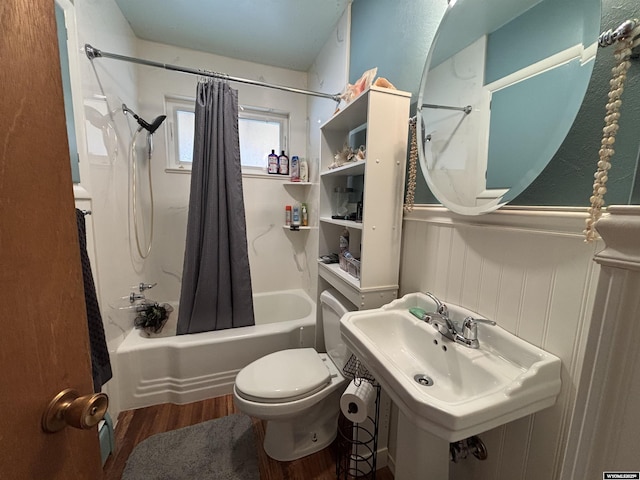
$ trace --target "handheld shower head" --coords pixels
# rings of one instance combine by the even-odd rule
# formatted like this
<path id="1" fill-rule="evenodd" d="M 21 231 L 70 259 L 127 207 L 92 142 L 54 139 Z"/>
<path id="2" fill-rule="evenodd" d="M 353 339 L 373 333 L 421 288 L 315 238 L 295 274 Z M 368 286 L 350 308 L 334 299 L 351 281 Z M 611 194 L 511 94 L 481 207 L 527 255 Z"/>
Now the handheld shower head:
<path id="1" fill-rule="evenodd" d="M 156 131 L 166 118 L 166 116 L 165 115 L 161 115 L 156 117 L 150 125 L 145 123 L 144 127 L 148 130 L 150 134 L 152 134 Z"/>
<path id="2" fill-rule="evenodd" d="M 143 128 L 148 131 L 149 134 L 152 134 L 156 131 L 166 118 L 166 115 L 161 115 L 155 118 L 151 124 L 147 122 L 126 106 L 126 104 L 122 104 L 122 109 L 124 114 L 131 114 L 138 123 L 141 129 Z"/>

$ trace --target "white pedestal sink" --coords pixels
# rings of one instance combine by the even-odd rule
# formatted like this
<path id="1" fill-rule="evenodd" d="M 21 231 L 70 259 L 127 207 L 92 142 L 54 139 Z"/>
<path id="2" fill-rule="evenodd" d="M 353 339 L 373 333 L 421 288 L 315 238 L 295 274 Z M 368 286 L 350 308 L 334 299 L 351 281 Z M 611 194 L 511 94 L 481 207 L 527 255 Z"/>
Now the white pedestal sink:
<path id="1" fill-rule="evenodd" d="M 444 465 L 448 472 L 448 443 L 458 441 L 554 405 L 561 386 L 560 375 L 561 362 L 559 358 L 517 337 L 498 326 L 478 324 L 479 348 L 475 349 L 456 343 L 446 338 L 433 326 L 411 314 L 409 308 L 419 307 L 428 312 L 436 311 L 435 303 L 424 294 L 414 292 L 378 309 L 347 313 L 341 320 L 341 331 L 346 344 L 366 366 L 400 409 L 399 436 L 412 436 L 408 450 L 414 446 L 420 458 L 411 458 L 398 446 L 397 480 L 409 479 L 415 473 L 410 465 Z M 459 306 L 448 304 L 450 319 L 459 324 L 468 316 L 479 318 L 478 314 Z M 423 443 L 430 443 L 429 449 L 438 457 L 444 455 L 444 460 L 423 462 L 426 454 Z M 417 478 L 430 478 L 425 472 Z"/>

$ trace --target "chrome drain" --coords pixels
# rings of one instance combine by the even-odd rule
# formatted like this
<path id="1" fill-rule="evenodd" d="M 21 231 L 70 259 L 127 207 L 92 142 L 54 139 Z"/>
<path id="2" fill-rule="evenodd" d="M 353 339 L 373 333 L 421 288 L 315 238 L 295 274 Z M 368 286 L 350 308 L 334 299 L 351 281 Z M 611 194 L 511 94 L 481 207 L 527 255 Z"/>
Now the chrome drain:
<path id="1" fill-rule="evenodd" d="M 418 383 L 424 386 L 431 386 L 435 383 L 434 382 L 429 376 L 422 374 L 418 374 L 414 376 L 414 380 Z"/>

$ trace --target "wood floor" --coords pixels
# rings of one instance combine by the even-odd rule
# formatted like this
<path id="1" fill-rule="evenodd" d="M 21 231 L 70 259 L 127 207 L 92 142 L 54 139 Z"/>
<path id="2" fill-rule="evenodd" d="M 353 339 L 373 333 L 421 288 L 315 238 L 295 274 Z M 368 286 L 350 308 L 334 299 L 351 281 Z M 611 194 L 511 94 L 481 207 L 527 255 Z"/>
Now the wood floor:
<path id="1" fill-rule="evenodd" d="M 105 463 L 103 480 L 120 480 L 128 457 L 137 444 L 152 435 L 188 426 L 240 412 L 234 407 L 232 394 L 225 396 L 185 405 L 165 404 L 122 412 L 119 417 L 115 432 L 116 449 Z M 336 478 L 335 468 L 336 460 L 335 446 L 331 446 L 318 453 L 290 462 L 278 462 L 268 457 L 262 448 L 265 430 L 262 421 L 253 418 L 253 428 L 258 448 L 258 460 L 261 480 L 332 480 Z M 393 480 L 393 476 L 387 467 L 377 471 L 376 480 Z"/>

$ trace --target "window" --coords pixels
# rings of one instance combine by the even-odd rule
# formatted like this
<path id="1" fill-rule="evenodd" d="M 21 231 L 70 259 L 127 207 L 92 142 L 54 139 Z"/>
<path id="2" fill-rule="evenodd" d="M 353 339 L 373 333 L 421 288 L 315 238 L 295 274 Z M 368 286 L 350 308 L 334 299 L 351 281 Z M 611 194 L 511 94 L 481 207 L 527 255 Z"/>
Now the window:
<path id="1" fill-rule="evenodd" d="M 193 99 L 166 96 L 165 99 L 165 108 L 169 122 L 168 137 L 167 141 L 168 145 L 167 152 L 167 166 L 168 170 L 191 170 L 194 132 L 194 114 L 195 104 Z"/>
<path id="2" fill-rule="evenodd" d="M 241 162 L 243 168 L 266 170 L 267 155 L 274 149 L 277 153 L 287 149 L 288 129 L 288 113 L 250 106 L 239 106 L 239 135 Z M 194 111 L 195 105 L 194 100 L 179 97 L 167 96 L 165 100 L 167 116 L 171 119 L 170 123 L 168 143 L 168 170 L 176 170 L 187 171 L 191 170 L 192 160 L 195 116 Z"/>
<path id="3" fill-rule="evenodd" d="M 244 167 L 257 167 L 266 169 L 267 159 L 268 154 L 273 150 L 278 154 L 283 150 L 287 150 L 288 114 L 266 110 L 257 109 L 253 107 L 244 106 L 239 108 L 239 137 L 241 157 L 241 162 Z"/>

